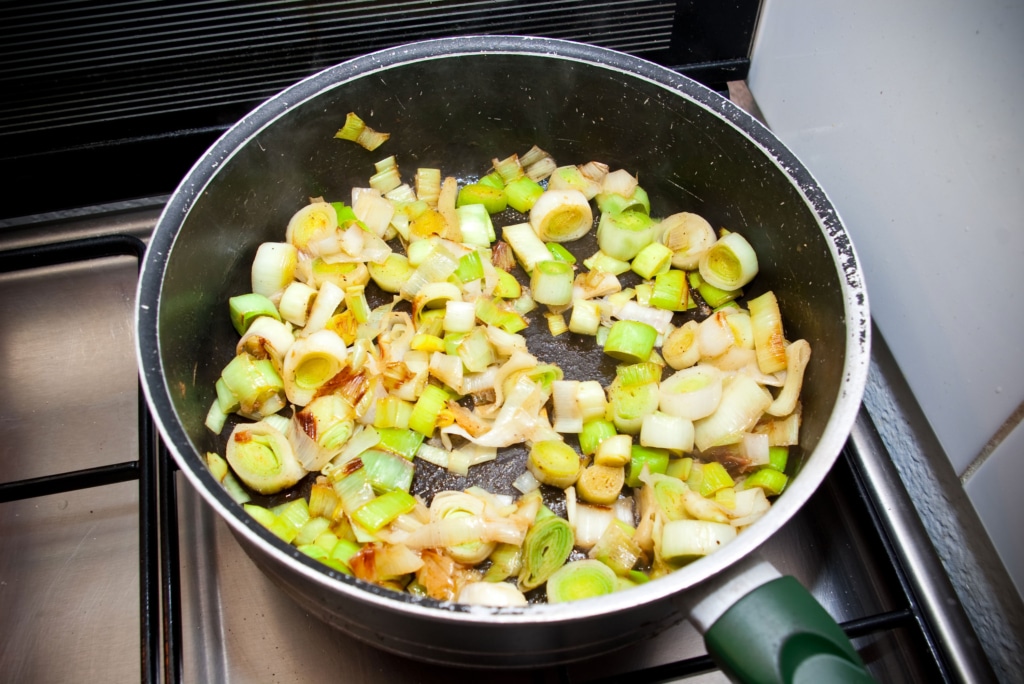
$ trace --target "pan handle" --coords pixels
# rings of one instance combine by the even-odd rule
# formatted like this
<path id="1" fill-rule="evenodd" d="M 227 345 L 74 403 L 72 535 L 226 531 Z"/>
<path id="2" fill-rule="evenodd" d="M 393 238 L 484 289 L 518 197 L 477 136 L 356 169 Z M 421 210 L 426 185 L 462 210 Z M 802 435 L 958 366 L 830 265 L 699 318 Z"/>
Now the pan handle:
<path id="1" fill-rule="evenodd" d="M 701 592 L 703 598 L 690 608 L 690 619 L 704 634 L 709 654 L 733 680 L 753 684 L 806 684 L 828 682 L 867 684 L 875 681 L 845 634 L 815 598 L 793 577 L 780 575 L 771 565 L 762 562 L 730 575 L 707 592 Z"/>

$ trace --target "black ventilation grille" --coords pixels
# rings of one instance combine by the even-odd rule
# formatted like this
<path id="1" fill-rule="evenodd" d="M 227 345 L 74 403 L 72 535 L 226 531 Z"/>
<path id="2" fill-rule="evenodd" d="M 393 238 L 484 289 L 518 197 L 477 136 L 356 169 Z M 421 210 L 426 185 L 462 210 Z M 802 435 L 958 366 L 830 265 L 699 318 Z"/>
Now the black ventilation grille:
<path id="1" fill-rule="evenodd" d="M 757 0 L 691 0 L 683 2 L 638 0 L 414 0 L 400 3 L 357 0 L 333 2 L 285 1 L 260 2 L 133 0 L 105 3 L 74 0 L 0 3 L 0 86 L 5 94 L 0 104 L 0 173 L 14 172 L 26 186 L 5 198 L 2 217 L 78 204 L 169 192 L 203 150 L 223 131 L 259 103 L 302 78 L 349 58 L 402 43 L 442 36 L 501 33 L 565 38 L 616 49 L 676 68 L 710 84 L 745 77 L 749 47 L 759 6 Z M 99 163 L 114 169 L 105 187 L 116 184 L 117 190 L 101 189 L 90 179 Z M 161 169 L 148 169 L 156 159 Z"/>
<path id="2" fill-rule="evenodd" d="M 397 3 L 362 1 L 324 4 L 287 2 L 253 3 L 242 13 L 237 2 L 198 3 L 187 11 L 170 3 L 145 1 L 98 6 L 93 3 L 31 3 L 32 14 L 0 20 L 10 34 L 0 44 L 6 100 L 0 134 L 82 124 L 100 120 L 125 119 L 205 107 L 221 107 L 262 100 L 310 74 L 332 64 L 389 45 L 444 34 L 489 33 L 500 23 L 503 31 L 578 39 L 637 54 L 669 50 L 675 3 L 551 1 L 537 4 L 506 0 L 447 2 L 420 1 Z"/>

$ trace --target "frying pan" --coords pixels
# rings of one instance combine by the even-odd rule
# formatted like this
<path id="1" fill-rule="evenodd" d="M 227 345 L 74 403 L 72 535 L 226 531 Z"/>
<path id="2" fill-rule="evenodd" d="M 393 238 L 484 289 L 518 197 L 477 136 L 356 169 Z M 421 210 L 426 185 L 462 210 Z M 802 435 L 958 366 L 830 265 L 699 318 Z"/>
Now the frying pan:
<path id="1" fill-rule="evenodd" d="M 710 652 L 735 676 L 772 679 L 849 670 L 862 677 L 856 652 L 819 606 L 797 583 L 758 563 L 754 551 L 799 509 L 824 479 L 848 436 L 864 390 L 869 356 L 869 314 L 862 277 L 852 244 L 828 198 L 799 160 L 764 127 L 718 94 L 668 69 L 614 51 L 566 41 L 526 37 L 486 36 L 432 40 L 381 51 L 326 69 L 271 98 L 229 130 L 200 159 L 172 195 L 152 235 L 140 278 L 136 314 L 138 359 L 146 397 L 162 437 L 185 476 L 229 526 L 251 559 L 287 594 L 314 616 L 375 646 L 417 659 L 465 666 L 522 667 L 566 662 L 625 646 L 689 617 L 705 631 Z M 227 298 L 250 290 L 249 269 L 259 242 L 281 240 L 289 216 L 312 196 L 346 200 L 352 186 L 365 186 L 376 161 L 392 154 L 407 172 L 424 165 L 464 179 L 486 174 L 491 159 L 525 151 L 535 143 L 564 164 L 597 160 L 636 173 L 651 197 L 654 216 L 689 210 L 747 237 L 759 255 L 760 271 L 747 295 L 773 290 L 779 299 L 789 339 L 806 338 L 814 349 L 804 384 L 801 447 L 789 460 L 790 485 L 766 515 L 722 549 L 656 581 L 599 599 L 515 608 L 480 608 L 399 594 L 337 573 L 284 544 L 245 514 L 209 474 L 202 455 L 211 450 L 223 453 L 224 438 L 206 430 L 204 421 L 221 368 L 233 355 L 237 336 L 227 317 Z M 608 377 L 611 367 L 591 345 L 564 335 L 557 341 L 529 339 L 539 357 L 554 356 L 570 378 Z M 512 450 L 492 466 L 479 466 L 465 479 L 421 468 L 416 485 L 423 492 L 482 483 L 501 490 L 522 470 L 524 453 Z M 332 137 L 352 110 L 392 138 L 374 153 Z"/>

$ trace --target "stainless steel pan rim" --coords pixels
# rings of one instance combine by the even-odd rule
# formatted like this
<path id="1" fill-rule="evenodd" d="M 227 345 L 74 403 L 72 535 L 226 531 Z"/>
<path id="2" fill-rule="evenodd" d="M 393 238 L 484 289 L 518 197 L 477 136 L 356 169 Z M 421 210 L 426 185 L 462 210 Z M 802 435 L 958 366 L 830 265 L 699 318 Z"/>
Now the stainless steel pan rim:
<path id="1" fill-rule="evenodd" d="M 757 121 L 716 93 L 666 68 L 610 50 L 553 39 L 506 36 L 477 36 L 425 41 L 366 55 L 325 70 L 294 85 L 260 106 L 229 130 L 197 162 L 170 199 L 155 229 L 141 272 L 136 313 L 137 355 L 147 400 L 161 436 L 185 476 L 235 532 L 258 549 L 329 591 L 338 591 L 387 610 L 470 623 L 528 624 L 567 621 L 613 613 L 674 596 L 729 567 L 754 550 L 788 520 L 827 476 L 853 424 L 867 377 L 870 327 L 866 292 L 857 266 L 858 260 L 841 222 L 823 190 L 796 157 Z M 646 80 L 716 113 L 763 151 L 789 178 L 816 216 L 841 272 L 847 334 L 847 353 L 839 395 L 824 434 L 786 493 L 777 500 L 768 514 L 723 549 L 655 582 L 604 598 L 557 605 L 533 605 L 519 609 L 499 609 L 464 606 L 400 594 L 332 572 L 280 541 L 248 517 L 210 476 L 180 423 L 174 419 L 173 403 L 163 377 L 159 347 L 158 314 L 164 270 L 178 234 L 176 228 L 187 216 L 193 204 L 220 169 L 248 141 L 294 107 L 328 89 L 341 87 L 350 80 L 383 73 L 394 67 L 423 60 L 446 59 L 486 53 L 526 55 L 576 61 Z"/>

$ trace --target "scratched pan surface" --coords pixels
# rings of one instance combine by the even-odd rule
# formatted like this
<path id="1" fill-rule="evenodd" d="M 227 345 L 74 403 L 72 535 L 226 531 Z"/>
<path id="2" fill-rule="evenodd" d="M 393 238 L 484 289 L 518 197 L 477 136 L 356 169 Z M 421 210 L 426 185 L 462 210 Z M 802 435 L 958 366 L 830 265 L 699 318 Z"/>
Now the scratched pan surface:
<path id="1" fill-rule="evenodd" d="M 560 41 L 509 37 L 468 37 L 425 42 L 363 57 L 322 72 L 274 97 L 236 125 L 202 157 L 172 197 L 154 233 L 140 281 L 137 317 L 139 361 L 146 394 L 161 434 L 184 473 L 228 524 L 251 557 L 283 590 L 321 619 L 381 647 L 421 659 L 478 666 L 517 666 L 566 661 L 627 644 L 681 619 L 676 600 L 681 593 L 735 563 L 785 523 L 823 480 L 844 443 L 859 404 L 867 369 L 869 317 L 857 260 L 845 232 L 828 199 L 799 161 L 762 126 L 718 95 L 668 70 L 612 51 Z M 375 161 L 394 154 L 407 180 L 419 166 L 438 167 L 446 174 L 469 180 L 488 172 L 491 158 L 525 152 L 533 143 L 550 152 L 561 165 L 597 160 L 639 175 L 657 217 L 685 210 L 747 236 L 759 255 L 761 271 L 747 295 L 773 290 L 780 301 L 789 338 L 808 338 L 814 350 L 804 392 L 803 447 L 791 464 L 792 485 L 764 518 L 722 550 L 656 582 L 600 600 L 511 610 L 477 609 L 401 595 L 335 573 L 295 552 L 253 522 L 209 476 L 201 456 L 208 450 L 223 452 L 224 437 L 202 427 L 219 372 L 234 352 L 237 336 L 227 317 L 227 298 L 250 290 L 249 269 L 259 242 L 281 240 L 290 215 L 312 197 L 347 200 L 352 187 L 366 185 Z M 611 379 L 615 367 L 589 339 L 567 334 L 551 339 L 542 316 L 535 312 L 527 343 L 538 358 L 559 364 L 568 379 Z M 525 451 L 510 448 L 493 463 L 474 467 L 465 479 L 426 465 L 419 468 L 414 490 L 423 494 L 475 485 L 512 494 L 511 483 L 523 470 Z M 351 110 L 392 137 L 374 153 L 332 137 Z M 568 247 L 586 257 L 597 249 L 592 235 Z"/>

